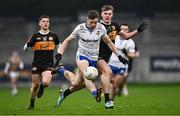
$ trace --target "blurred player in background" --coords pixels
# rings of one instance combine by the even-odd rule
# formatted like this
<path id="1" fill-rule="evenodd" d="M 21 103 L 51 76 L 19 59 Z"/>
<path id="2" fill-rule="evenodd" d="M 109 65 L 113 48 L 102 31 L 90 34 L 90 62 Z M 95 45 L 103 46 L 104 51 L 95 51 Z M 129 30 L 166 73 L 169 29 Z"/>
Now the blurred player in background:
<path id="1" fill-rule="evenodd" d="M 6 63 L 4 70 L 5 76 L 6 74 L 9 78 L 10 77 L 11 84 L 12 86 L 12 90 L 11 94 L 14 95 L 16 95 L 18 93 L 17 84 L 18 78 L 20 75 L 20 71 L 24 68 L 24 64 L 17 51 L 13 51 L 12 55 L 10 57 Z"/>
<path id="2" fill-rule="evenodd" d="M 112 51 L 117 55 L 119 60 L 125 64 L 127 63 L 127 60 L 126 60 L 121 56 L 116 48 L 109 38 L 107 34 L 107 32 L 105 28 L 102 24 L 98 23 L 99 19 L 99 14 L 98 12 L 94 10 L 90 10 L 88 13 L 87 19 L 86 23 L 79 24 L 73 31 L 63 42 L 60 48 L 61 48 L 61 52 L 60 57 L 63 54 L 67 46 L 73 38 L 74 39 L 78 39 L 78 49 L 76 55 L 76 62 L 78 67 L 78 71 L 76 74 L 78 75 L 75 75 L 72 73 L 60 67 L 59 70 L 60 73 L 64 74 L 67 79 L 69 80 L 73 80 L 73 82 L 71 82 L 72 85 L 73 86 L 63 92 L 60 96 L 57 102 L 57 106 L 59 106 L 61 104 L 65 97 L 66 97 L 71 93 L 73 92 L 72 89 L 77 88 L 77 86 L 81 86 L 83 83 L 84 82 L 86 86 L 95 98 L 97 99 L 98 95 L 100 95 L 97 90 L 93 82 L 87 79 L 83 76 L 83 73 L 88 66 L 92 66 L 96 67 L 97 61 L 98 63 L 99 48 L 100 44 L 100 40 L 103 40 L 105 43 L 110 49 Z M 105 99 L 105 108 L 113 108 L 113 104 L 111 103 L 110 99 Z M 97 66 L 98 69 L 103 67 L 101 67 Z M 68 78 L 75 78 L 74 79 L 76 80 L 71 79 Z M 59 61 L 59 60 L 61 57 L 56 60 Z"/>
<path id="3" fill-rule="evenodd" d="M 26 50 L 31 46 L 34 51 L 34 57 L 32 65 L 32 81 L 31 92 L 30 104 L 28 108 L 29 110 L 34 109 L 34 105 L 36 94 L 37 92 L 37 97 L 39 98 L 43 95 L 44 89 L 45 87 L 49 86 L 50 82 L 51 82 L 52 78 L 51 72 L 54 66 L 53 57 L 53 53 L 55 49 L 56 45 L 57 45 L 60 43 L 57 35 L 49 30 L 50 18 L 50 17 L 46 15 L 42 15 L 39 19 L 39 23 L 40 29 L 37 33 L 33 34 L 24 46 L 24 51 L 28 51 Z M 37 88 L 38 89 L 38 93 L 37 90 Z M 38 88 L 39 87 L 39 90 Z"/>
<path id="4" fill-rule="evenodd" d="M 138 26 L 138 28 L 131 32 L 125 32 L 124 30 L 120 30 L 120 29 L 119 25 L 115 22 L 112 21 L 114 9 L 113 6 L 109 5 L 104 5 L 101 10 L 101 14 L 102 20 L 100 20 L 101 24 L 103 24 L 105 27 L 107 31 L 107 34 L 113 43 L 115 42 L 115 38 L 118 34 L 119 35 L 125 39 L 129 39 L 129 38 L 133 37 L 143 31 L 147 28 L 147 24 L 143 22 L 143 23 Z M 105 98 L 107 100 L 109 100 L 109 91 L 110 79 L 112 75 L 111 69 L 109 68 L 108 64 L 107 64 L 112 53 L 112 52 L 108 47 L 103 41 L 101 41 L 100 46 L 99 59 L 97 63 L 97 67 L 100 67 L 99 71 L 100 70 L 102 72 L 101 85 L 103 89 Z M 122 61 L 121 62 L 124 64 Z"/>
<path id="5" fill-rule="evenodd" d="M 133 59 L 139 57 L 140 55 L 140 53 L 137 46 L 136 42 L 134 40 L 135 49 L 135 53 L 132 53 L 135 55 L 131 55 L 133 54 L 126 51 L 124 51 L 125 55 L 126 53 L 129 59 L 128 70 L 128 75 L 125 76 L 125 77 L 127 80 L 128 76 L 132 70 L 133 64 Z M 121 86 L 118 94 L 118 95 L 122 95 L 121 94 L 125 96 L 128 96 L 129 93 L 128 90 L 126 81 L 125 80 L 125 84 L 124 82 L 122 89 Z M 123 30 L 127 32 L 129 32 L 129 28 L 128 24 L 122 24 L 121 26 L 121 30 Z"/>
<path id="6" fill-rule="evenodd" d="M 115 97 L 122 88 L 126 81 L 128 76 L 128 69 L 129 65 L 125 65 L 120 62 L 119 61 L 116 56 L 115 56 L 113 52 L 110 58 L 109 63 L 108 63 L 113 73 L 113 76 L 111 80 L 111 94 L 112 92 L 111 97 L 112 101 L 113 101 Z M 117 34 L 115 41 L 115 45 L 120 52 L 121 52 L 122 56 L 128 60 L 129 61 L 131 59 L 139 56 L 140 55 L 136 54 L 135 49 L 135 44 L 133 40 L 132 39 L 126 40 L 120 36 L 118 35 Z M 126 24 L 122 24 L 121 26 L 121 30 L 124 30 L 125 32 L 129 32 L 129 26 Z"/>

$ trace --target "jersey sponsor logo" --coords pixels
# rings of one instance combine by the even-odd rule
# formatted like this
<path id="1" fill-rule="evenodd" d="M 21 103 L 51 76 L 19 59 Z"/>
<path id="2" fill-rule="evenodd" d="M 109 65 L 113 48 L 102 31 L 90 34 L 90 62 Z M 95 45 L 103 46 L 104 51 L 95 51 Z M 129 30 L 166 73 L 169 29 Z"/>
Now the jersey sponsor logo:
<path id="1" fill-rule="evenodd" d="M 100 31 L 98 31 L 97 30 L 96 35 L 100 35 Z"/>
<path id="2" fill-rule="evenodd" d="M 37 67 L 32 67 L 32 71 L 36 71 L 37 69 Z"/>
<path id="3" fill-rule="evenodd" d="M 116 26 L 111 26 L 106 30 L 108 31 L 108 35 L 111 40 L 115 40 L 116 34 L 117 36 L 117 31 L 115 27 Z"/>
<path id="4" fill-rule="evenodd" d="M 98 40 L 99 39 L 94 40 L 90 40 L 80 39 L 84 42 L 97 42 Z"/>
<path id="5" fill-rule="evenodd" d="M 111 26 L 108 28 L 108 32 L 114 31 L 116 29 L 115 26 Z"/>
<path id="6" fill-rule="evenodd" d="M 55 43 L 52 41 L 39 41 L 41 42 L 36 42 L 33 48 L 33 50 L 54 50 L 55 48 Z"/>
<path id="7" fill-rule="evenodd" d="M 48 40 L 52 41 L 53 39 L 53 37 L 49 37 Z"/>
<path id="8" fill-rule="evenodd" d="M 85 30 L 81 30 L 80 33 L 86 33 Z"/>
<path id="9" fill-rule="evenodd" d="M 81 30 L 85 28 L 84 27 L 82 24 L 80 27 Z"/>
<path id="10" fill-rule="evenodd" d="M 43 41 L 47 41 L 47 37 L 43 37 Z"/>
<path id="11" fill-rule="evenodd" d="M 40 40 L 42 39 L 39 37 L 35 39 Z"/>
<path id="12" fill-rule="evenodd" d="M 97 52 L 91 52 L 84 50 L 80 48 L 78 48 L 79 53 L 86 55 L 89 55 L 93 57 L 94 56 L 98 56 L 100 54 Z"/>
<path id="13" fill-rule="evenodd" d="M 113 32 L 109 32 L 108 35 L 111 40 L 115 40 L 116 34 L 117 36 L 117 31 L 111 31 Z"/>

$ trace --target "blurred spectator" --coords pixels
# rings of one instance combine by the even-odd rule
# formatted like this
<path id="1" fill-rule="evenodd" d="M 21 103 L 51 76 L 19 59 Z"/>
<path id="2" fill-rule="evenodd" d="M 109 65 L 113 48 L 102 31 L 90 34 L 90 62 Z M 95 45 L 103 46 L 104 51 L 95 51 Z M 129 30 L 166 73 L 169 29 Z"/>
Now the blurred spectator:
<path id="1" fill-rule="evenodd" d="M 5 75 L 9 77 L 10 77 L 11 84 L 12 86 L 12 90 L 11 94 L 13 95 L 17 95 L 18 91 L 17 86 L 18 77 L 20 76 L 20 69 L 21 71 L 24 67 L 24 64 L 21 59 L 17 51 L 13 51 L 11 56 L 9 58 L 7 62 L 6 63 L 4 70 Z"/>

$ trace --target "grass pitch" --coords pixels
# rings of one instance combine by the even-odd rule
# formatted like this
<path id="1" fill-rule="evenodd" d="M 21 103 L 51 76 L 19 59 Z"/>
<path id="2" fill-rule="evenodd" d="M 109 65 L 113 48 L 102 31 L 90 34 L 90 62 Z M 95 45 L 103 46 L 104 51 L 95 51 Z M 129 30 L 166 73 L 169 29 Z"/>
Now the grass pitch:
<path id="1" fill-rule="evenodd" d="M 40 99 L 36 99 L 35 108 L 33 111 L 28 111 L 27 108 L 29 104 L 29 88 L 20 88 L 18 96 L 11 96 L 10 92 L 11 92 L 10 88 L 0 88 L 0 115 L 57 115 L 180 115 L 180 84 L 169 84 L 137 85 L 132 85 L 132 84 L 128 86 L 130 95 L 128 97 L 120 96 L 122 97 L 117 97 L 115 101 L 115 105 L 114 109 L 105 110 L 104 106 L 104 98 L 102 98 L 103 101 L 100 103 L 96 103 L 95 99 L 91 95 L 86 89 L 84 89 L 73 94 L 66 98 L 61 107 L 54 107 L 56 100 L 58 96 L 58 92 L 59 88 L 50 87 L 46 88 L 44 96 Z"/>

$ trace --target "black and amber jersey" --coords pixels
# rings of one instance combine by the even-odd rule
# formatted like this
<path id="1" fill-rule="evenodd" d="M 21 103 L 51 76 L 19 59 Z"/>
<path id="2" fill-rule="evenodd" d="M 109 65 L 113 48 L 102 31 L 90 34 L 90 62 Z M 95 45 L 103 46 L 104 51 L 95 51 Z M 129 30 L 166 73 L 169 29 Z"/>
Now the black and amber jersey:
<path id="1" fill-rule="evenodd" d="M 120 31 L 120 26 L 115 22 L 110 22 L 112 23 L 108 25 L 102 22 L 100 23 L 103 24 L 105 27 L 107 31 L 107 34 L 113 43 L 115 42 L 115 38 L 118 32 L 119 34 Z M 110 57 L 112 53 L 112 52 L 109 47 L 105 44 L 103 40 L 101 40 L 100 44 L 99 59 L 103 59 L 107 62 L 108 62 Z"/>
<path id="2" fill-rule="evenodd" d="M 52 67 L 53 65 L 53 56 L 54 50 L 59 43 L 60 43 L 58 38 L 57 34 L 56 34 L 52 32 L 46 33 L 48 34 L 43 34 L 39 32 L 38 32 L 34 34 L 33 34 L 28 41 L 27 44 L 28 47 L 32 47 L 32 48 L 34 51 L 33 66 L 36 66 L 41 67 L 41 66 L 45 67 L 49 66 Z"/>

